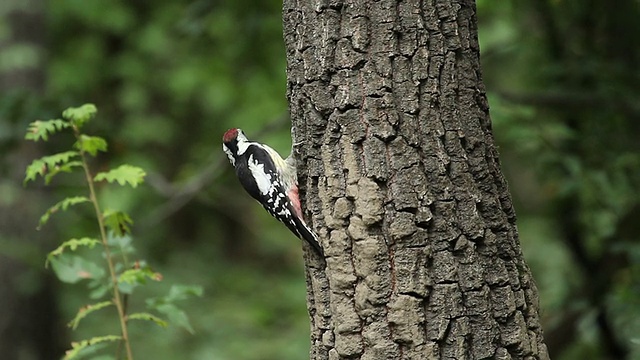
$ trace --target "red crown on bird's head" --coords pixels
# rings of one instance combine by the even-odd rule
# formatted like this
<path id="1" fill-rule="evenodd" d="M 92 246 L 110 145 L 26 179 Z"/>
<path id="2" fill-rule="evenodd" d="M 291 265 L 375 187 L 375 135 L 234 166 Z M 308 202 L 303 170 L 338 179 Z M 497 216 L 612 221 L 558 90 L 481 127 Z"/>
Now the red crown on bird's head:
<path id="1" fill-rule="evenodd" d="M 240 130 L 236 128 L 232 128 L 225 132 L 223 136 L 223 141 L 224 143 L 228 143 L 236 139 L 238 135 L 238 130 Z"/>

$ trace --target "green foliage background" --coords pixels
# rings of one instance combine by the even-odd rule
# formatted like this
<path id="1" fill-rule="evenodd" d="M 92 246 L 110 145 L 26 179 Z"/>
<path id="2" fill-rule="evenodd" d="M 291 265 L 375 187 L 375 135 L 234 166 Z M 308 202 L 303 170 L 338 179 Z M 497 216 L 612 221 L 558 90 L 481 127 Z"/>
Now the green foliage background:
<path id="1" fill-rule="evenodd" d="M 40 73 L 38 87 L 4 87 L 0 95 L 0 152 L 19 154 L 24 130 L 30 121 L 57 117 L 61 109 L 91 101 L 100 111 L 91 131 L 107 138 L 111 153 L 97 158 L 103 164 L 133 163 L 149 172 L 146 185 L 133 191 L 127 188 L 101 189 L 101 203 L 128 211 L 137 220 L 133 228 L 135 246 L 164 276 L 168 287 L 171 282 L 204 285 L 205 295 L 184 304 L 196 332 L 195 336 L 179 328 L 163 329 L 144 324 L 132 327 L 134 352 L 150 359 L 299 359 L 308 357 L 308 322 L 305 305 L 304 273 L 299 242 L 242 192 L 221 150 L 220 137 L 227 128 L 240 126 L 250 135 L 286 154 L 290 146 L 286 97 L 285 53 L 281 28 L 281 2 L 269 0 L 196 1 L 52 0 L 22 11 L 40 11 L 39 28 L 46 30 L 37 43 L 11 41 L 13 15 L 10 6 L 0 9 L 0 41 L 0 77 L 26 70 Z M 545 329 L 553 359 L 586 359 L 615 358 L 621 348 L 629 358 L 640 358 L 640 248 L 639 243 L 640 137 L 639 112 L 640 9 L 637 1 L 501 1 L 477 0 L 484 80 L 489 94 L 495 134 L 516 205 L 523 247 L 540 289 Z M 33 236 L 44 239 L 44 245 L 8 236 L 8 228 L 0 228 L 0 255 L 26 264 L 26 274 L 20 277 L 26 295 L 36 292 L 43 282 L 42 268 L 46 252 L 54 248 L 56 237 L 69 238 L 70 226 L 91 227 L 88 218 L 80 212 Z M 55 288 L 60 331 L 84 300 L 84 286 Z M 19 182 L 9 181 L 10 161 L 0 162 L 0 205 L 10 208 L 26 193 Z M 45 203 L 32 202 L 34 208 L 43 208 L 74 192 L 78 179 L 60 177 Z M 84 338 L 83 333 L 100 333 L 105 327 L 103 319 L 89 319 L 67 337 Z M 22 219 L 35 229 L 38 219 Z M 168 293 L 161 283 L 156 295 Z"/>

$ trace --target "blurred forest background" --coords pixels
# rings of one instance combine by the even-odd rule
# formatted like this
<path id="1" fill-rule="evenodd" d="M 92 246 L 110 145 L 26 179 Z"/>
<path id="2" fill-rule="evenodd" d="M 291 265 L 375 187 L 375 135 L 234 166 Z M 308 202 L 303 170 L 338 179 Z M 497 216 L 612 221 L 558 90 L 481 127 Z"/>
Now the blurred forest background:
<path id="1" fill-rule="evenodd" d="M 35 183 L 23 189 L 21 182 L 25 166 L 38 154 L 66 149 L 66 143 L 28 144 L 22 139 L 29 121 L 59 117 L 63 109 L 89 102 L 97 104 L 100 114 L 86 130 L 109 140 L 110 152 L 95 165 L 128 163 L 145 168 L 150 174 L 142 190 L 114 187 L 100 188 L 103 203 L 129 212 L 134 219 L 134 241 L 139 254 L 163 274 L 166 281 L 147 287 L 146 292 L 164 294 L 171 282 L 203 285 L 206 295 L 183 303 L 197 334 L 177 328 L 163 329 L 148 323 L 133 324 L 133 351 L 146 359 L 308 359 L 308 321 L 305 304 L 304 271 L 299 241 L 265 213 L 240 187 L 221 149 L 221 134 L 230 127 L 242 127 L 250 137 L 271 144 L 285 155 L 290 147 L 286 92 L 285 55 L 281 27 L 281 2 L 273 0 L 166 0 L 146 1 L 128 0 L 2 0 L 0 7 L 0 330 L 4 342 L 22 347 L 18 360 L 51 359 L 72 340 L 105 333 L 106 319 L 89 319 L 73 333 L 64 326 L 87 300 L 85 286 L 61 284 L 43 265 L 46 255 L 56 244 L 94 226 L 82 211 L 66 213 L 36 233 L 39 213 L 68 194 L 77 192 L 78 178 L 61 175 L 50 189 Z M 495 135 L 518 215 L 521 243 L 539 286 L 546 340 L 553 359 L 640 359 L 640 20 L 639 0 L 536 0 L 504 1 L 477 0 L 484 79 L 489 96 Z"/>

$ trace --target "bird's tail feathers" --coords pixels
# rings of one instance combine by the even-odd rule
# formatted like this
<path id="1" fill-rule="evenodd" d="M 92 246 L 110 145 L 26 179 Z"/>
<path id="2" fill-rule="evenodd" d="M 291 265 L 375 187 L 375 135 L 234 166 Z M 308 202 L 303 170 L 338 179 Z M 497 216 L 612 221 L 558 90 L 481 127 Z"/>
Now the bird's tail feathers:
<path id="1" fill-rule="evenodd" d="M 302 239 L 306 241 L 320 256 L 324 258 L 324 252 L 320 244 L 317 236 L 304 222 L 300 221 L 298 225 L 298 231 Z"/>

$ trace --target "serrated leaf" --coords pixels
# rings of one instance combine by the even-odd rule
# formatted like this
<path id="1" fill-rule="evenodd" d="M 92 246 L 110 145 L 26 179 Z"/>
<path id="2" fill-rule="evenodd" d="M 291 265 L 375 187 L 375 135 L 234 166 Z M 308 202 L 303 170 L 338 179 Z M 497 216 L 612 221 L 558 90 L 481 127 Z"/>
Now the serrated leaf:
<path id="1" fill-rule="evenodd" d="M 62 281 L 68 283 L 76 283 L 79 281 L 86 279 L 97 279 L 105 277 L 105 270 L 101 267 L 90 261 L 86 260 L 83 257 L 67 254 L 66 253 L 59 256 L 49 258 L 49 262 L 57 276 Z"/>
<path id="2" fill-rule="evenodd" d="M 48 156 L 33 160 L 31 164 L 27 168 L 25 178 L 23 182 L 25 184 L 29 181 L 34 180 L 38 176 L 44 176 L 49 171 L 54 171 L 57 173 L 61 171 L 70 171 L 71 168 L 82 164 L 79 162 L 70 162 L 70 159 L 80 155 L 77 151 L 68 151 Z M 68 167 L 62 170 L 60 168 L 68 164 Z"/>
<path id="3" fill-rule="evenodd" d="M 66 198 L 49 208 L 41 217 L 37 229 L 40 230 L 42 226 L 46 224 L 50 217 L 52 215 L 61 210 L 65 211 L 71 206 L 90 201 L 90 199 L 86 197 L 82 196 L 72 197 Z"/>
<path id="4" fill-rule="evenodd" d="M 104 342 L 99 344 L 95 344 L 87 348 L 80 352 L 78 359 L 97 360 L 121 360 L 114 356 L 101 353 L 101 350 L 107 347 L 110 343 Z"/>
<path id="5" fill-rule="evenodd" d="M 98 151 L 107 152 L 107 142 L 103 138 L 95 136 L 90 136 L 82 134 L 74 145 L 74 147 L 81 151 L 87 152 L 95 157 Z"/>
<path id="6" fill-rule="evenodd" d="M 45 156 L 41 158 L 48 166 L 52 167 L 58 164 L 63 164 L 69 162 L 69 159 L 79 156 L 79 153 L 76 151 L 65 151 L 67 152 L 63 152 L 48 156 Z"/>
<path id="7" fill-rule="evenodd" d="M 142 168 L 126 164 L 114 169 L 107 172 L 101 172 L 97 174 L 94 178 L 95 181 L 100 181 L 105 180 L 110 183 L 117 182 L 121 185 L 129 184 L 135 188 L 139 184 L 143 182 L 146 172 Z"/>
<path id="8" fill-rule="evenodd" d="M 124 283 L 141 285 L 146 283 L 147 279 L 151 279 L 157 281 L 162 280 L 162 276 L 160 273 L 154 272 L 150 267 L 146 266 L 145 267 L 139 268 L 129 269 L 120 274 L 118 278 L 118 283 Z"/>
<path id="9" fill-rule="evenodd" d="M 48 264 L 54 257 L 62 255 L 65 249 L 69 249 L 74 252 L 78 247 L 87 247 L 92 248 L 96 246 L 94 245 L 101 244 L 99 240 L 92 238 L 84 237 L 80 239 L 71 239 L 62 243 L 59 247 L 52 251 L 47 255 L 47 259 L 45 264 L 45 268 Z"/>
<path id="10" fill-rule="evenodd" d="M 78 161 L 71 161 L 65 164 L 57 165 L 52 169 L 44 176 L 44 180 L 46 185 L 50 184 L 51 181 L 54 176 L 61 172 L 64 172 L 69 173 L 73 171 L 73 168 L 78 167 L 82 167 L 82 162 Z"/>
<path id="11" fill-rule="evenodd" d="M 104 301 L 95 304 L 91 304 L 81 308 L 80 309 L 72 321 L 68 323 L 68 326 L 75 330 L 77 327 L 80 321 L 90 314 L 96 311 L 109 306 L 113 305 L 113 301 Z"/>
<path id="12" fill-rule="evenodd" d="M 67 109 L 63 113 L 63 117 L 68 120 L 79 128 L 83 126 L 89 120 L 97 114 L 97 107 L 93 104 L 85 104 L 79 107 L 71 107 Z"/>
<path id="13" fill-rule="evenodd" d="M 103 214 L 103 218 L 106 226 L 110 230 L 118 237 L 122 237 L 125 235 L 130 233 L 130 226 L 133 225 L 133 221 L 130 216 L 126 213 L 122 211 L 109 210 L 105 210 Z"/>
<path id="14" fill-rule="evenodd" d="M 124 271 L 118 278 L 118 287 L 121 293 L 128 294 L 132 294 L 137 286 L 146 284 L 148 278 L 157 281 L 161 281 L 163 276 L 159 273 L 154 272 L 147 266 L 145 266 L 141 268 L 132 269 Z"/>
<path id="15" fill-rule="evenodd" d="M 47 170 L 47 166 L 45 162 L 41 159 L 34 159 L 31 164 L 27 167 L 24 182 L 23 180 L 23 185 L 30 181 L 35 180 L 37 176 L 43 176 Z"/>
<path id="16" fill-rule="evenodd" d="M 154 315 L 148 313 L 144 313 L 142 312 L 140 313 L 136 313 L 128 315 L 128 319 L 130 320 L 135 319 L 140 320 L 151 321 L 164 328 L 168 327 L 168 323 L 160 318 Z"/>
<path id="17" fill-rule="evenodd" d="M 64 128 L 70 127 L 70 125 L 67 121 L 59 119 L 55 119 L 46 121 L 38 120 L 31 123 L 28 127 L 25 139 L 34 141 L 38 141 L 41 139 L 47 141 L 49 135 L 53 134 Z"/>
<path id="18" fill-rule="evenodd" d="M 123 340 L 121 336 L 113 335 L 105 335 L 107 336 L 94 337 L 90 339 L 77 342 L 71 342 L 72 349 L 66 351 L 65 353 L 64 360 L 71 360 L 77 357 L 80 353 L 82 351 L 92 346 L 107 342 L 115 342 Z"/>

